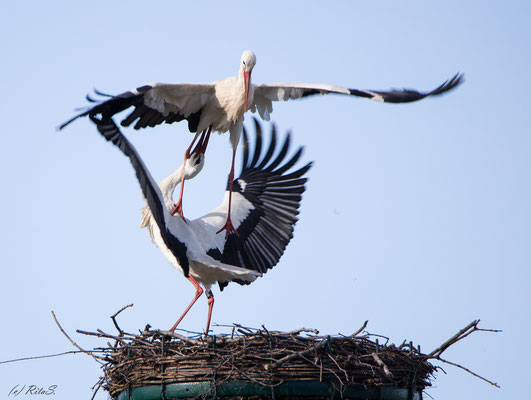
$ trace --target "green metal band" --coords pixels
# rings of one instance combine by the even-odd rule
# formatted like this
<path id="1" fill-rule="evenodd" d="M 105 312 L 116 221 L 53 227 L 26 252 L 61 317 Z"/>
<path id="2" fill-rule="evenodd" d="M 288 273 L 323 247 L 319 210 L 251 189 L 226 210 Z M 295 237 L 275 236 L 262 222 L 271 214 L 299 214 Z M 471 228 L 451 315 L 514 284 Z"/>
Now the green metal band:
<path id="1" fill-rule="evenodd" d="M 339 398 L 362 399 L 389 400 L 421 400 L 420 394 L 416 391 L 410 398 L 408 389 L 393 387 L 383 387 L 368 389 L 358 386 L 348 386 L 344 388 L 342 394 L 332 386 L 325 382 L 308 381 L 300 382 L 286 382 L 274 387 L 264 386 L 257 383 L 245 381 L 223 382 L 213 389 L 210 382 L 174 383 L 174 384 L 146 386 L 124 391 L 119 394 L 117 400 L 158 400 L 163 398 L 163 390 L 166 399 L 184 399 L 192 397 L 201 396 L 221 398 L 233 396 L 254 396 L 259 395 L 272 396 L 289 396 L 298 397 L 321 396 L 328 398 L 335 397 Z"/>

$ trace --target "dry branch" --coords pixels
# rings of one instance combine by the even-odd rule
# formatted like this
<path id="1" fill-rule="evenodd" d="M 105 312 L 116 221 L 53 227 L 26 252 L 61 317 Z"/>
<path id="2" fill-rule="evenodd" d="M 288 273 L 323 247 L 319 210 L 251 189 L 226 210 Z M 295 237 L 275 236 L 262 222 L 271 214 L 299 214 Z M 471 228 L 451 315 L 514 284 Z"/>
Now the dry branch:
<path id="1" fill-rule="evenodd" d="M 123 332 L 119 326 L 116 320 L 117 315 L 118 315 L 123 311 L 128 308 L 133 306 L 133 304 L 132 303 L 123 307 L 110 317 L 112 320 L 114 324 L 120 335 L 121 337 L 123 334 Z"/>
<path id="2" fill-rule="evenodd" d="M 480 321 L 479 319 L 473 321 L 445 342 L 440 346 L 427 355 L 426 354 L 426 359 L 432 359 L 440 361 L 447 364 L 452 365 L 459 368 L 484 381 L 498 388 L 501 388 L 498 384 L 489 380 L 485 378 L 465 367 L 461 365 L 441 358 L 441 354 L 451 346 L 477 331 L 492 332 L 496 333 L 501 332 L 501 330 L 487 329 L 479 328 L 478 325 Z"/>
<path id="3" fill-rule="evenodd" d="M 473 332 L 477 330 L 477 325 L 481 320 L 474 320 L 469 324 L 449 339 L 436 349 L 429 354 L 428 353 L 428 357 L 432 357 L 436 358 L 440 356 L 445 350 L 455 343 L 459 341 Z"/>
<path id="4" fill-rule="evenodd" d="M 56 323 L 60 330 L 67 339 L 77 348 L 82 352 L 87 354 L 94 358 L 97 362 L 102 363 L 99 360 L 107 361 L 106 358 L 97 356 L 86 350 L 82 348 L 68 336 L 58 321 L 55 315 L 54 311 L 51 311 L 53 317 Z"/>

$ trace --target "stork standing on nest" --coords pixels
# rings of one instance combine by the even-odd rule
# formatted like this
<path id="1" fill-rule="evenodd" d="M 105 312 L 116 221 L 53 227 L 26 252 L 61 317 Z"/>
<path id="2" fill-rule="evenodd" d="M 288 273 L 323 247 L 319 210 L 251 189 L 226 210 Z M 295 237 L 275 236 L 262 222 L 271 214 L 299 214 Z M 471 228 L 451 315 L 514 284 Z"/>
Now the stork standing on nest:
<path id="1" fill-rule="evenodd" d="M 195 140 L 200 133 L 213 130 L 222 133 L 230 131 L 230 140 L 233 150 L 231 167 L 229 175 L 229 182 L 233 180 L 235 155 L 242 131 L 244 115 L 246 111 L 258 112 L 264 120 L 269 120 L 273 101 L 296 99 L 313 95 L 331 93 L 361 97 L 383 102 L 402 103 L 417 101 L 429 96 L 441 95 L 458 86 L 462 80 L 462 75 L 458 74 L 435 89 L 424 93 L 409 89 L 384 91 L 350 89 L 327 84 L 283 83 L 255 85 L 251 83 L 251 74 L 256 63 L 256 55 L 251 51 L 246 49 L 242 54 L 238 76 L 227 78 L 206 84 L 176 83 L 151 83 L 126 92 L 101 102 L 63 123 L 59 128 L 60 130 L 79 117 L 101 115 L 101 120 L 105 120 L 124 110 L 133 107 L 132 112 L 120 122 L 122 126 L 129 126 L 135 122 L 134 129 L 153 127 L 162 123 L 171 123 L 187 120 L 189 130 L 196 133 Z M 238 234 L 231 217 L 231 201 L 232 187 L 229 183 L 229 206 L 226 223 L 219 229 L 218 233 L 225 230 L 227 235 L 233 231 Z M 182 215 L 182 191 L 175 209 Z"/>
<path id="2" fill-rule="evenodd" d="M 204 286 L 209 305 L 206 331 L 208 335 L 214 301 L 211 286 L 217 282 L 221 290 L 232 281 L 244 285 L 252 282 L 277 264 L 292 237 L 306 180 L 303 176 L 311 166 L 311 162 L 292 172 L 287 173 L 298 161 L 302 153 L 301 147 L 289 160 L 285 161 L 291 138 L 288 134 L 275 159 L 276 133 L 273 125 L 270 146 L 261 160 L 262 138 L 261 127 L 255 119 L 256 142 L 251 160 L 245 129 L 243 130 L 244 140 L 242 171 L 239 178 L 233 181 L 229 176 L 228 186 L 233 188 L 233 224 L 240 234 L 224 237 L 216 234 L 227 218 L 230 193 L 228 187 L 223 201 L 216 209 L 200 218 L 193 220 L 184 219 L 170 213 L 176 207 L 171 195 L 184 176 L 188 179 L 195 177 L 202 169 L 208 135 L 203 134 L 183 165 L 157 185 L 134 147 L 123 135 L 112 119 L 103 120 L 90 116 L 101 134 L 115 145 L 130 159 L 147 203 L 142 215 L 141 227 L 147 227 L 152 239 L 173 267 L 181 271 L 195 287 L 196 292 L 192 301 L 170 330 L 174 331 L 188 311 L 202 294 Z"/>

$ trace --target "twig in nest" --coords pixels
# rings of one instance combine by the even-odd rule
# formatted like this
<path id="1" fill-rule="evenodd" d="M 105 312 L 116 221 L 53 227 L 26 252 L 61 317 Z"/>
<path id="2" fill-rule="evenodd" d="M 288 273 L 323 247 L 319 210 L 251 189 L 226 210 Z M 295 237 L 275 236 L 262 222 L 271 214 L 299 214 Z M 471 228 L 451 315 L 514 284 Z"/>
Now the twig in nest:
<path id="1" fill-rule="evenodd" d="M 269 330 L 264 326 L 266 325 L 263 325 L 261 326 L 264 331 L 265 331 L 268 336 L 269 338 L 270 336 Z"/>
<path id="2" fill-rule="evenodd" d="M 353 338 L 355 337 L 360 333 L 367 327 L 368 321 L 367 319 L 362 326 L 355 332 L 348 337 Z"/>
<path id="3" fill-rule="evenodd" d="M 96 356 L 89 351 L 87 351 L 82 348 L 68 336 L 59 323 L 55 315 L 54 311 L 51 311 L 53 317 L 56 323 L 60 330 L 71 343 L 82 352 L 87 354 L 94 358 L 98 363 L 103 364 L 105 364 L 98 360 L 108 361 L 105 357 Z"/>
<path id="4" fill-rule="evenodd" d="M 123 336 L 123 332 L 118 325 L 117 321 L 116 323 L 116 318 L 118 314 L 119 314 L 126 309 L 133 306 L 133 304 L 132 303 L 123 307 L 110 317 L 119 333 L 119 336 Z"/>
<path id="5" fill-rule="evenodd" d="M 204 343 L 203 341 L 199 339 L 195 339 L 181 335 L 174 333 L 176 332 L 168 331 L 155 330 L 151 330 L 147 332 L 143 332 L 143 336 L 147 337 L 154 336 L 152 337 L 163 336 L 167 336 L 173 338 L 178 339 L 186 343 L 188 343 L 194 345 L 200 345 Z"/>
<path id="6" fill-rule="evenodd" d="M 435 359 L 440 361 L 457 367 L 462 369 L 471 374 L 487 382 L 496 387 L 500 388 L 499 385 L 483 377 L 460 365 L 456 363 L 451 362 L 441 358 L 441 354 L 451 346 L 461 340 L 465 338 L 474 332 L 478 331 L 495 332 L 502 332 L 500 330 L 477 328 L 480 321 L 479 319 L 473 321 L 429 354 L 425 356 L 425 359 Z"/>
<path id="7" fill-rule="evenodd" d="M 496 332 L 501 332 L 501 330 L 497 330 L 489 329 L 477 328 L 480 321 L 479 319 L 473 321 L 468 325 L 436 349 L 428 354 L 428 357 L 438 358 L 448 348 L 455 343 L 465 338 L 474 332 L 479 331 Z"/>
<path id="8" fill-rule="evenodd" d="M 382 368 L 384 372 L 387 377 L 392 378 L 393 376 L 393 374 L 392 374 L 387 366 L 376 353 L 372 353 L 372 356 L 376 363 Z"/>
<path id="9" fill-rule="evenodd" d="M 327 344 L 327 343 L 328 342 L 323 340 L 316 345 L 305 350 L 298 352 L 292 354 L 284 357 L 273 364 L 273 368 L 277 368 L 284 363 L 298 357 L 301 357 L 313 351 L 317 351 L 318 350 L 322 347 Z"/>
<path id="10" fill-rule="evenodd" d="M 305 328 L 301 328 L 299 329 L 293 330 L 289 332 L 284 333 L 282 334 L 289 335 L 298 335 L 303 332 L 309 332 L 314 334 L 317 335 L 319 334 L 319 331 L 315 329 Z"/>
<path id="11" fill-rule="evenodd" d="M 335 359 L 334 357 L 333 357 L 329 354 L 327 354 L 330 359 L 332 360 L 339 370 L 340 370 L 344 373 L 347 383 L 349 377 L 347 371 L 341 367 Z M 340 382 L 342 383 L 341 380 Z"/>
<path id="12" fill-rule="evenodd" d="M 386 340 L 384 344 L 382 345 L 386 345 L 390 342 L 390 338 L 386 336 L 377 334 L 369 333 L 367 333 L 367 336 L 375 337 L 377 338 L 381 338 Z"/>
<path id="13" fill-rule="evenodd" d="M 239 332 L 243 334 L 254 334 L 253 330 L 254 331 L 257 331 L 258 329 L 247 327 L 242 326 L 241 324 L 233 323 L 233 325 L 240 329 L 238 329 Z M 248 332 L 245 332 L 246 331 Z"/>
<path id="14" fill-rule="evenodd" d="M 498 388 L 500 388 L 500 386 L 496 383 L 489 380 L 475 373 L 467 368 L 460 365 L 446 360 L 439 357 L 437 358 L 440 362 L 441 361 L 450 365 L 452 365 L 462 369 L 476 377 L 487 382 L 488 383 Z"/>
<path id="15" fill-rule="evenodd" d="M 94 391 L 92 396 L 90 400 L 93 400 L 95 397 L 98 391 L 102 386 L 104 383 L 104 382 L 103 378 L 99 378 L 101 379 L 98 381 L 96 389 Z"/>
<path id="16" fill-rule="evenodd" d="M 474 320 L 469 324 L 445 342 L 440 346 L 427 355 L 428 357 L 432 357 L 436 358 L 440 356 L 445 350 L 455 343 L 459 341 L 473 332 L 477 329 L 477 325 L 479 322 L 479 320 Z"/>

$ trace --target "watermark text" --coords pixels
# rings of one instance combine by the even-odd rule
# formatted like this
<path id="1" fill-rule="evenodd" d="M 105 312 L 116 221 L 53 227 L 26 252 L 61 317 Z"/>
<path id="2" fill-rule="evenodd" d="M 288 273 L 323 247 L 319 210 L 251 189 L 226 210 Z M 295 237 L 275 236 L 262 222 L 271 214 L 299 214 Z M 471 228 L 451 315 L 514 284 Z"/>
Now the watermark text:
<path id="1" fill-rule="evenodd" d="M 38 395 L 45 396 L 56 395 L 57 385 L 51 385 L 46 387 L 30 384 L 32 385 L 22 384 L 18 384 L 11 388 L 8 394 L 8 397 L 16 397 L 22 395 L 24 396 L 29 395 Z"/>

